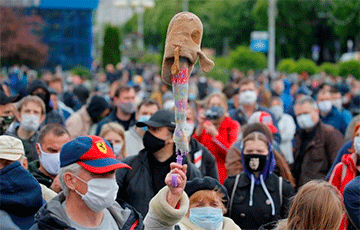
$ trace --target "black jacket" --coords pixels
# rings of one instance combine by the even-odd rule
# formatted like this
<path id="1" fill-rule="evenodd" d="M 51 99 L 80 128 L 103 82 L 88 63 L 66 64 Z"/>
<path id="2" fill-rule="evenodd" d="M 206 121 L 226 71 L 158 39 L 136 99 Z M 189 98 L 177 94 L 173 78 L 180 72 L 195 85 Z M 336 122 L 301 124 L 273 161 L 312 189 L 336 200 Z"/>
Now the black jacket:
<path id="1" fill-rule="evenodd" d="M 283 180 L 282 187 L 282 204 L 280 204 L 279 177 L 271 173 L 265 181 L 265 184 L 275 204 L 275 216 L 272 216 L 270 203 L 261 185 L 255 185 L 253 193 L 253 206 L 249 206 L 250 196 L 250 189 L 251 181 L 245 173 L 241 173 L 234 197 L 231 210 L 228 210 L 228 214 L 241 229 L 258 229 L 261 225 L 269 223 L 276 220 L 282 219 L 287 217 L 287 213 L 290 203 L 290 199 L 295 193 L 293 188 L 287 180 Z M 231 196 L 236 177 L 235 175 L 227 178 L 224 184 L 227 189 L 230 197 Z"/>
<path id="2" fill-rule="evenodd" d="M 218 174 L 215 157 L 212 155 L 206 147 L 193 138 L 191 138 L 190 143 L 190 152 L 187 156 L 188 160 L 192 162 L 199 169 L 203 176 L 208 176 L 218 180 Z M 199 159 L 199 162 L 194 162 L 195 155 L 197 155 L 198 153 L 201 157 L 201 159 Z"/>
<path id="3" fill-rule="evenodd" d="M 119 188 L 117 196 L 117 200 L 123 200 L 131 205 L 144 216 L 147 214 L 149 207 L 149 203 L 152 198 L 157 194 L 153 186 L 151 170 L 149 166 L 148 155 L 147 151 L 144 149 L 139 152 L 138 155 L 129 157 L 125 159 L 124 158 L 124 162 L 133 168 L 131 170 L 127 169 L 118 169 L 116 172 L 116 178 Z M 197 177 L 202 177 L 201 173 L 192 163 L 188 163 L 186 156 L 183 161 L 183 163 L 188 165 L 187 174 L 187 180 L 193 179 Z"/>

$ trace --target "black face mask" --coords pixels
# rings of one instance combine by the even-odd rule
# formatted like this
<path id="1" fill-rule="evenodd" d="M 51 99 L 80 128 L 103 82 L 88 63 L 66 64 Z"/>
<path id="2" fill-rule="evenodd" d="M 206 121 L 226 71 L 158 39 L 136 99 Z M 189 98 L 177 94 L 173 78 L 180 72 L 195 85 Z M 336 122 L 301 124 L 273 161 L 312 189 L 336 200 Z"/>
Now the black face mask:
<path id="1" fill-rule="evenodd" d="M 244 154 L 244 159 L 247 170 L 252 173 L 253 172 L 262 172 L 267 162 L 267 156 L 263 155 L 255 154 Z"/>
<path id="2" fill-rule="evenodd" d="M 144 146 L 148 153 L 154 153 L 165 147 L 165 141 L 158 138 L 153 135 L 148 131 L 146 131 L 143 138 L 143 142 Z"/>
<path id="3" fill-rule="evenodd" d="M 13 121 L 14 120 L 14 116 L 3 116 L 1 117 L 0 118 L 0 135 L 3 135 L 7 130 L 10 125 Z"/>

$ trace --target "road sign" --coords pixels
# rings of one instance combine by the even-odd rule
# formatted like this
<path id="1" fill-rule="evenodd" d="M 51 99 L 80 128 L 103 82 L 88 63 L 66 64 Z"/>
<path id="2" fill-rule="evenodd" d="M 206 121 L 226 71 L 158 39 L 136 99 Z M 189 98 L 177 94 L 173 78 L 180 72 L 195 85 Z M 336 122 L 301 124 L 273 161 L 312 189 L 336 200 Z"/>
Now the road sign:
<path id="1" fill-rule="evenodd" d="M 268 52 L 269 46 L 269 35 L 267 31 L 253 31 L 251 34 L 251 43 L 250 45 L 252 50 L 258 52 Z"/>

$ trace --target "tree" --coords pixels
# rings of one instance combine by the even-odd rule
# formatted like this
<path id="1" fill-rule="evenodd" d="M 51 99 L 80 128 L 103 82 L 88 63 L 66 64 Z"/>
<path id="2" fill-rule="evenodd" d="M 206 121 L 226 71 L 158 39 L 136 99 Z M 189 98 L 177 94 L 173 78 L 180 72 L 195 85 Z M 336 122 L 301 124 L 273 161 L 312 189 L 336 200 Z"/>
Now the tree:
<path id="1" fill-rule="evenodd" d="M 102 59 L 103 67 L 104 67 L 108 64 L 113 64 L 114 66 L 118 63 L 119 63 L 121 59 L 120 48 L 120 38 L 119 29 L 116 27 L 109 24 L 107 24 L 105 30 L 104 41 L 102 51 Z"/>
<path id="2" fill-rule="evenodd" d="M 9 66 L 16 64 L 24 64 L 33 68 L 37 68 L 41 66 L 46 62 L 48 55 L 48 46 L 41 41 L 41 30 L 44 24 L 41 17 L 35 15 L 27 16 L 23 15 L 21 9 L 17 9 L 4 7 L 5 8 L 0 8 L 0 31 L 1 41 L 0 45 L 1 51 L 1 63 Z"/>

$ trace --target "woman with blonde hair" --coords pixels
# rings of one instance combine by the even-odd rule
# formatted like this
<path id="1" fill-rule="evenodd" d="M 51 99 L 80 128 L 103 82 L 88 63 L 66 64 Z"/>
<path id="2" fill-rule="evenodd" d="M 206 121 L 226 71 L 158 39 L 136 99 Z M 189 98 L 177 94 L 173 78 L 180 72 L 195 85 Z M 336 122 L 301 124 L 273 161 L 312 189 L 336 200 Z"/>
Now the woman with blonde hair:
<path id="1" fill-rule="evenodd" d="M 126 147 L 125 136 L 125 129 L 119 124 L 114 122 L 110 122 L 102 126 L 100 133 L 100 137 L 101 137 L 110 143 L 110 145 L 111 145 L 115 155 L 116 155 L 116 158 L 120 160 L 127 157 Z"/>
<path id="2" fill-rule="evenodd" d="M 313 180 L 302 186 L 295 197 L 289 211 L 288 219 L 279 222 L 278 229 L 281 230 L 306 229 L 329 230 L 337 230 L 340 226 L 342 216 L 344 212 L 344 207 L 342 201 L 341 195 L 337 189 L 329 183 L 321 180 Z"/>
<path id="3" fill-rule="evenodd" d="M 227 111 L 228 109 L 226 97 L 223 93 L 212 93 L 207 97 L 205 104 L 205 112 L 198 115 L 198 125 L 193 136 L 197 140 L 206 147 L 214 155 L 216 159 L 219 176 L 220 183 L 223 184 L 227 176 L 225 166 L 225 162 L 226 154 L 231 145 L 236 141 L 238 136 L 240 132 L 240 126 L 238 122 L 232 119 L 229 115 Z"/>

